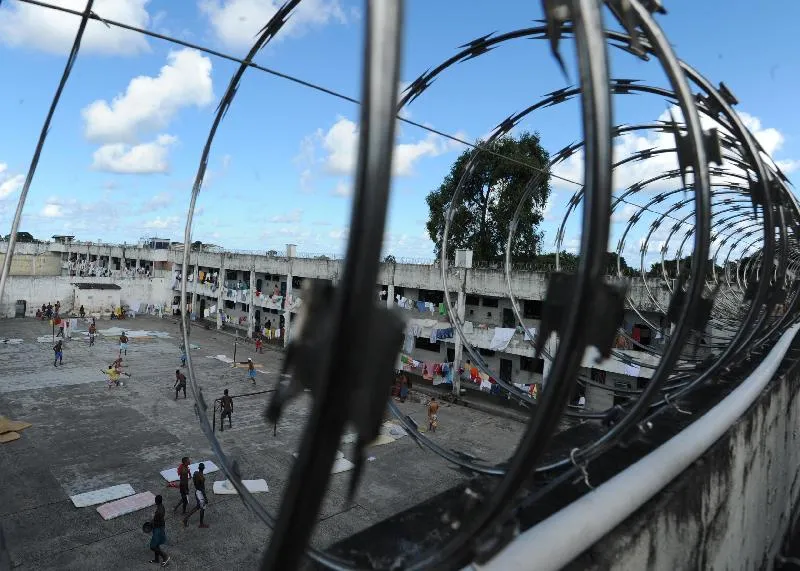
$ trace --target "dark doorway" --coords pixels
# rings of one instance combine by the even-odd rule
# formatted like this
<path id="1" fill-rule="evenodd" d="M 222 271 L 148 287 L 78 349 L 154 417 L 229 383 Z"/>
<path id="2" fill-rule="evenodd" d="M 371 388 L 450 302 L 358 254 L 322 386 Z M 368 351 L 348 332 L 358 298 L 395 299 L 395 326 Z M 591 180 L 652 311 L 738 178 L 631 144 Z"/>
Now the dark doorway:
<path id="1" fill-rule="evenodd" d="M 205 318 L 205 314 L 206 302 L 205 298 L 201 298 L 200 297 L 198 318 L 200 319 L 204 319 Z"/>
<path id="2" fill-rule="evenodd" d="M 17 300 L 15 308 L 15 317 L 19 318 L 20 317 L 25 317 L 26 312 L 27 304 L 26 300 Z"/>
<path id="3" fill-rule="evenodd" d="M 256 290 L 259 291 L 263 291 L 262 287 L 263 283 L 262 279 L 257 279 L 256 282 Z"/>
<path id="4" fill-rule="evenodd" d="M 261 315 L 260 310 L 256 310 L 254 315 L 255 319 L 255 328 L 260 331 L 261 327 Z"/>
<path id="5" fill-rule="evenodd" d="M 504 308 L 502 316 L 502 328 L 515 328 L 516 324 L 515 316 L 511 308 Z"/>
<path id="6" fill-rule="evenodd" d="M 508 382 L 511 382 L 512 378 L 512 361 L 508 359 L 500 359 L 500 370 L 499 375 L 501 380 Z"/>

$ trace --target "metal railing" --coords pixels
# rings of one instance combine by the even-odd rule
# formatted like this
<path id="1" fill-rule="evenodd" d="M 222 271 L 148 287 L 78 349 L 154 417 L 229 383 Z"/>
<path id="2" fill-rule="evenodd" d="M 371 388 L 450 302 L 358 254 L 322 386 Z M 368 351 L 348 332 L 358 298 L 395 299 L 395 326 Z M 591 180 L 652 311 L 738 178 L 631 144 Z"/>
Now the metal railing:
<path id="1" fill-rule="evenodd" d="M 91 0 L 81 12 L 35 0 L 16 0 L 81 18 L 74 45 L 40 136 L 12 225 L 8 247 L 12 254 L 22 212 L 51 119 L 80 48 L 87 21 L 95 20 L 195 49 L 240 64 L 221 101 L 199 162 L 186 222 L 181 289 L 185 298 L 193 218 L 214 136 L 246 72 L 253 69 L 289 80 L 360 106 L 358 164 L 346 256 L 305 254 L 311 258 L 342 259 L 337 287 L 316 282 L 304 298 L 307 326 L 290 344 L 285 363 L 292 380 L 276 389 L 264 415 L 275 424 L 288 400 L 308 388 L 314 396 L 308 424 L 276 518 L 245 489 L 238 468 L 220 444 L 189 353 L 188 381 L 200 412 L 199 421 L 220 466 L 245 503 L 272 531 L 261 569 L 295 570 L 304 554 L 332 569 L 378 568 L 367 544 L 340 557 L 308 546 L 345 426 L 352 424 L 357 435 L 351 493 L 358 487 L 367 444 L 378 435 L 402 331 L 402 321 L 388 310 L 363 302 L 374 297 L 384 234 L 397 120 L 473 148 L 445 216 L 438 266 L 445 291 L 450 291 L 451 222 L 465 207 L 462 198 L 474 165 L 487 156 L 524 168 L 529 175 L 507 233 L 503 265 L 516 319 L 523 322 L 511 279 L 516 233 L 538 187 L 554 178 L 576 187 L 556 235 L 555 252 L 565 249 L 568 229 L 578 227 L 576 263 L 569 269 L 557 254 L 544 299 L 540 334 L 529 343 L 550 364 L 545 389 L 536 401 L 489 369 L 456 320 L 451 321 L 467 353 L 485 374 L 491 374 L 508 396 L 526 404 L 531 412 L 523 437 L 508 463 L 488 464 L 447 450 L 417 431 L 416 424 L 390 400 L 389 407 L 418 443 L 459 467 L 495 478 L 494 485 L 472 492 L 451 515 L 453 526 L 428 538 L 439 540 L 386 558 L 397 568 L 449 570 L 492 558 L 522 526 L 521 514 L 565 481 L 590 481 L 587 466 L 648 431 L 665 412 L 713 381 L 736 386 L 748 364 L 767 352 L 799 315 L 796 275 L 800 262 L 800 208 L 784 176 L 734 110 L 737 100 L 723 83 L 716 87 L 676 55 L 654 17 L 661 3 L 651 0 L 576 0 L 543 3 L 545 22 L 471 40 L 450 58 L 416 78 L 397 101 L 403 26 L 403 0 L 367 2 L 364 23 L 364 75 L 360 100 L 253 63 L 255 56 L 280 33 L 301 0 L 288 0 L 267 23 L 244 59 L 110 20 L 94 12 Z M 413 121 L 399 114 L 410 102 L 425 94 L 440 76 L 516 41 L 538 40 L 567 74 L 560 42 L 573 43 L 576 85 L 556 89 L 520 112 L 498 109 L 498 118 L 504 118 L 480 146 Z M 659 360 L 650 380 L 641 390 L 601 386 L 625 403 L 600 411 L 576 411 L 565 407 L 581 379 L 580 362 L 586 348 L 593 345 L 604 357 L 636 362 L 613 349 L 627 301 L 650 328 L 664 336 L 664 345 L 646 349 Z M 546 164 L 504 155 L 499 144 L 514 128 L 539 110 L 568 103 L 576 105 L 582 122 L 578 142 L 551 154 Z M 623 227 L 616 249 L 620 259 L 631 241 L 638 240 L 640 282 L 663 318 L 656 324 L 629 297 L 630 273 L 617 262 L 617 280 L 608 281 L 606 259 L 613 223 Z M 606 424 L 603 433 L 558 456 L 544 456 L 563 416 Z M 617 125 L 612 111 L 632 96 L 656 98 L 670 107 L 669 120 Z M 663 87 L 611 76 L 609 52 L 650 62 L 666 79 Z M 666 156 L 677 165 L 614 192 L 614 180 L 629 165 L 644 162 Z M 671 143 L 615 157 L 614 140 L 625 135 L 662 135 Z M 663 306 L 649 288 L 650 250 L 659 254 L 663 285 L 670 293 L 670 302 Z M 563 177 L 560 170 L 576 153 L 582 156 L 580 181 Z M 0 278 L 2 295 L 13 255 L 7 255 Z M 354 332 L 371 332 L 353 345 Z M 448 316 L 457 315 L 448 296 Z M 184 320 L 184 343 L 188 346 L 188 328 Z M 553 332 L 558 343 L 545 347 Z"/>

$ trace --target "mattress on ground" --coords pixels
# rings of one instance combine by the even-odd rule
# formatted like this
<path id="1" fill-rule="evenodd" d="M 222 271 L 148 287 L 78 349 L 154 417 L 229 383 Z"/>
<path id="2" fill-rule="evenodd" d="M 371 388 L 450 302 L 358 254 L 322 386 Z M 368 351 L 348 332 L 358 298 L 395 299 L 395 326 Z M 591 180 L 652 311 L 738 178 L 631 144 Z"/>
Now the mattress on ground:
<path id="1" fill-rule="evenodd" d="M 104 520 L 109 520 L 117 517 L 135 512 L 155 505 L 155 495 L 148 491 L 140 493 L 100 505 L 96 509 Z"/>
<path id="2" fill-rule="evenodd" d="M 249 492 L 254 493 L 265 493 L 269 491 L 267 482 L 263 479 L 258 479 L 256 480 L 242 480 L 242 483 Z M 223 495 L 238 494 L 237 490 L 233 486 L 229 480 L 215 481 L 213 485 L 213 490 L 215 494 Z"/>
<path id="3" fill-rule="evenodd" d="M 189 468 L 192 475 L 197 470 L 200 463 L 204 463 L 204 474 L 207 474 L 219 471 L 219 469 L 213 461 L 205 460 L 206 461 L 190 464 Z M 160 473 L 164 479 L 170 482 L 178 481 L 180 479 L 176 468 L 168 469 L 161 471 Z"/>
<path id="4" fill-rule="evenodd" d="M 16 432 L 7 432 L 0 435 L 0 443 L 5 444 L 19 439 L 22 436 Z"/>
<path id="5" fill-rule="evenodd" d="M 346 458 L 338 458 L 334 463 L 332 468 L 331 473 L 334 474 L 345 472 L 353 469 L 356 466 Z"/>
<path id="6" fill-rule="evenodd" d="M 128 484 L 123 484 L 69 496 L 76 508 L 87 507 L 112 501 L 134 495 L 135 492 L 132 486 Z"/>
<path id="7" fill-rule="evenodd" d="M 18 432 L 32 426 L 32 424 L 24 421 L 19 421 L 11 420 L 7 418 L 0 416 L 0 434 L 10 432 Z"/>

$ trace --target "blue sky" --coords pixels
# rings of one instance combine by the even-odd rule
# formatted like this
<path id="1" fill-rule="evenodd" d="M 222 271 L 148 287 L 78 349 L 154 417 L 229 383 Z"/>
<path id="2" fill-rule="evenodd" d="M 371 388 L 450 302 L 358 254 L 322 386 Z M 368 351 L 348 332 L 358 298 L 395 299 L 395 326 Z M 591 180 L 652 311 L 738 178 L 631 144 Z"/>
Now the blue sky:
<path id="1" fill-rule="evenodd" d="M 43 238 L 66 232 L 87 240 L 128 241 L 154 235 L 180 239 L 194 172 L 217 105 L 236 64 L 92 22 L 58 109 L 29 196 L 21 229 Z M 215 140 L 193 237 L 231 248 L 265 250 L 296 243 L 300 252 L 341 253 L 347 237 L 352 161 L 357 133 L 357 106 L 251 69 Z M 794 102 L 800 81 L 800 42 L 793 23 L 800 19 L 800 3 L 763 0 L 756 2 L 665 2 L 669 13 L 658 18 L 678 54 L 715 83 L 723 80 L 740 100 L 738 110 L 791 177 L 800 165 L 800 120 Z M 50 101 L 79 21 L 75 17 L 8 0 L 0 8 L 0 67 L 4 78 L 0 101 L 0 222 L 5 234 Z M 489 133 L 498 122 L 566 84 L 543 41 L 513 40 L 482 57 L 451 68 L 406 111 L 411 119 L 471 140 Z M 258 58 L 259 63 L 353 96 L 359 95 L 363 3 L 346 0 L 303 0 L 289 27 Z M 123 21 L 241 56 L 247 51 L 254 33 L 275 9 L 272 0 L 95 0 L 95 12 L 102 17 Z M 471 3 L 407 1 L 404 83 L 456 53 L 457 47 L 481 35 L 531 26 L 542 14 L 538 2 Z M 438 185 L 463 147 L 408 125 L 400 125 L 391 210 L 384 250 L 399 257 L 431 258 L 432 246 L 425 234 L 426 194 Z M 577 100 L 532 115 L 519 128 L 540 132 L 544 145 L 551 152 L 580 139 Z M 646 94 L 615 97 L 616 123 L 653 121 L 668 110 L 665 100 Z M 613 53 L 612 75 L 666 85 L 658 65 Z M 551 249 L 566 203 L 576 186 L 553 180 L 553 194 L 545 219 L 546 249 Z M 629 178 L 665 168 L 657 162 L 620 176 L 619 185 Z M 658 143 L 653 136 L 619 142 L 635 149 Z M 569 222 L 564 246 L 575 248 L 579 227 Z M 614 241 L 630 217 L 630 210 L 617 213 Z M 54 4 L 82 10 L 84 0 L 52 0 Z M 571 178 L 579 178 L 579 161 L 559 171 Z M 568 41 L 563 47 L 572 79 L 576 74 Z M 638 256 L 638 242 L 630 238 L 626 255 Z"/>

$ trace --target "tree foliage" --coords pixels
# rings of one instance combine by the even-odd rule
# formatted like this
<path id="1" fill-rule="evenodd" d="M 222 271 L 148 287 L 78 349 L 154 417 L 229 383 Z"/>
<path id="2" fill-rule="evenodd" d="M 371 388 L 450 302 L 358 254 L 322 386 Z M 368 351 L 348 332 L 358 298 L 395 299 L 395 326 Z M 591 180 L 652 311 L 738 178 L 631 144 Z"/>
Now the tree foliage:
<path id="1" fill-rule="evenodd" d="M 27 232 L 17 232 L 17 237 L 16 239 L 17 243 L 40 243 L 40 240 L 35 239 L 33 235 Z M 7 234 L 3 237 L 4 241 L 9 241 L 11 234 Z"/>
<path id="2" fill-rule="evenodd" d="M 456 206 L 448 237 L 448 253 L 452 258 L 457 248 L 473 249 L 475 260 L 496 261 L 503 257 L 510 223 L 527 184 L 539 173 L 526 164 L 546 171 L 549 159 L 548 153 L 542 147 L 538 135 L 525 132 L 517 138 L 506 136 L 488 144 L 478 141 L 478 145 L 486 145 L 491 152 L 483 151 L 477 156 L 472 173 L 466 179 Z M 535 189 L 526 201 L 518 224 L 512 251 L 515 261 L 533 261 L 539 252 L 543 234 L 536 229 L 543 219 L 542 212 L 550 193 L 549 174 L 544 174 L 534 181 Z M 466 150 L 456 160 L 441 185 L 427 196 L 429 219 L 426 226 L 429 236 L 435 245 L 434 254 L 440 255 L 447 211 L 473 154 L 473 150 Z"/>
<path id="3" fill-rule="evenodd" d="M 607 252 L 605 256 L 604 271 L 606 275 L 615 276 L 618 274 L 617 259 L 619 257 L 619 264 L 623 276 L 632 276 L 638 271 L 634 268 L 631 268 L 627 263 L 624 257 L 619 256 L 616 252 Z M 579 256 L 562 250 L 559 254 L 559 263 L 560 271 L 568 273 L 573 273 L 577 271 L 579 260 Z M 556 252 L 536 255 L 534 269 L 540 271 L 555 271 Z"/>

